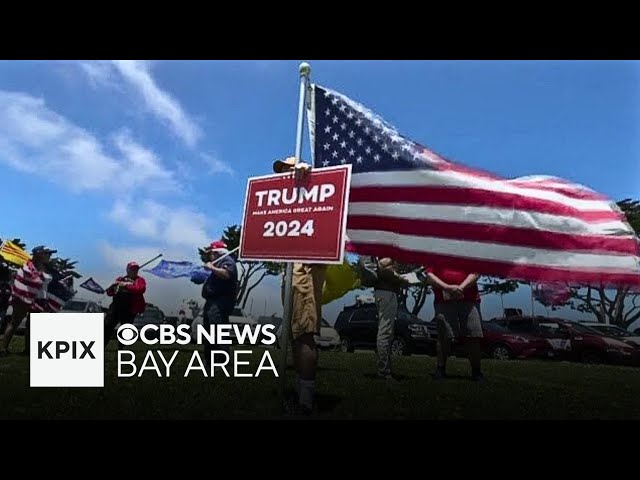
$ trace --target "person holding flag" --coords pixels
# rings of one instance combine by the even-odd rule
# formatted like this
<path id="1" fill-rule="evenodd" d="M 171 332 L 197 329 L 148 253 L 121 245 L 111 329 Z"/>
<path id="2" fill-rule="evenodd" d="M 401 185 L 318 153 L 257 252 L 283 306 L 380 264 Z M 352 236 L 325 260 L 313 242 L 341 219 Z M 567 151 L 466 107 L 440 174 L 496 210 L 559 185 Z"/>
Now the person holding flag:
<path id="1" fill-rule="evenodd" d="M 227 245 L 221 241 L 215 241 L 201 251 L 201 257 L 204 262 L 204 269 L 210 272 L 202 287 L 202 296 L 206 302 L 203 308 L 203 325 L 208 331 L 213 324 L 227 324 L 235 306 L 238 286 L 238 275 L 236 261 L 227 249 Z M 212 345 L 204 339 L 204 362 L 207 368 L 210 369 Z M 199 283 L 199 279 L 192 279 L 192 283 Z M 226 346 L 222 345 L 220 349 L 226 350 Z"/>
<path id="2" fill-rule="evenodd" d="M 11 302 L 13 309 L 12 316 L 0 345 L 0 356 L 6 356 L 9 352 L 8 348 L 16 330 L 23 320 L 27 317 L 27 332 L 25 336 L 25 347 L 22 353 L 27 355 L 29 350 L 28 321 L 28 315 L 32 312 L 41 312 L 45 310 L 42 304 L 39 300 L 46 299 L 47 293 L 47 286 L 52 278 L 47 272 L 48 266 L 51 260 L 51 255 L 58 251 L 44 246 L 37 246 L 32 251 L 32 258 L 25 263 L 17 272 L 12 285 L 11 296 Z"/>
<path id="3" fill-rule="evenodd" d="M 135 262 L 131 262 L 127 264 L 125 276 L 117 277 L 113 284 L 108 287 L 106 291 L 107 295 L 113 298 L 113 300 L 106 315 L 104 341 L 104 345 L 105 351 L 115 329 L 118 324 L 133 324 L 136 315 L 144 312 L 146 305 L 144 294 L 146 291 L 146 280 L 138 274 L 140 266 Z"/>

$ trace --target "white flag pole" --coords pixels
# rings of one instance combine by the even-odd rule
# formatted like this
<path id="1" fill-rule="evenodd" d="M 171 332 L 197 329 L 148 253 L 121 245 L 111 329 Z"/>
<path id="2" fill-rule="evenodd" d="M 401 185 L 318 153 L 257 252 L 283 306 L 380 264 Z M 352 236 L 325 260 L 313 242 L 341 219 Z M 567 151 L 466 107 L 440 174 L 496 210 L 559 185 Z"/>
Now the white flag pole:
<path id="1" fill-rule="evenodd" d="M 284 306 L 281 340 L 281 347 L 282 351 L 281 355 L 280 372 L 280 396 L 283 401 L 286 384 L 287 353 L 289 344 L 293 297 L 292 283 L 293 273 L 293 263 L 289 262 L 286 266 L 285 283 Z M 300 160 L 302 152 L 303 132 L 303 126 L 305 113 L 306 99 L 311 68 L 308 63 L 302 62 L 299 67 L 300 80 L 299 101 L 296 138 L 295 157 L 296 163 Z"/>
<path id="2" fill-rule="evenodd" d="M 145 266 L 151 263 L 159 258 L 163 256 L 163 254 L 162 253 L 141 265 L 140 266 L 139 268 L 141 269 Z"/>
<path id="3" fill-rule="evenodd" d="M 239 250 L 240 247 L 238 246 L 225 254 L 212 261 L 213 264 L 217 263 L 220 260 L 232 254 L 238 250 Z"/>

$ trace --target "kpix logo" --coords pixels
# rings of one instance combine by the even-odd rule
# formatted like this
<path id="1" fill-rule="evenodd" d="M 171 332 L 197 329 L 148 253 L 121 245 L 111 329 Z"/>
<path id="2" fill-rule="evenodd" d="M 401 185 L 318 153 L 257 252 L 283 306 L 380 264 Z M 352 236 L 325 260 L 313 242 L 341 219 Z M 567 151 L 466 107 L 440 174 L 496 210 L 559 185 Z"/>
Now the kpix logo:
<path id="1" fill-rule="evenodd" d="M 30 386 L 35 387 L 104 387 L 104 313 L 33 313 L 30 320 Z"/>

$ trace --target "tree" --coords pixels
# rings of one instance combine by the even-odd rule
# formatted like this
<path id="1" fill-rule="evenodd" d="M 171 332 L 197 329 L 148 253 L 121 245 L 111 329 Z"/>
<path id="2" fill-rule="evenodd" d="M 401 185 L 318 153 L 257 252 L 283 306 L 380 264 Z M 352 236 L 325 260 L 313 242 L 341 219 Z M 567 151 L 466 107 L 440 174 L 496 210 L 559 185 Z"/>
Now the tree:
<path id="1" fill-rule="evenodd" d="M 572 300 L 570 304 L 571 308 L 578 311 L 593 314 L 600 323 L 610 323 L 625 328 L 640 318 L 640 292 L 634 292 L 628 287 L 622 287 L 608 292 L 604 287 L 589 286 L 585 288 L 571 288 Z M 626 217 L 627 221 L 640 238 L 640 200 L 625 199 L 616 203 Z"/>
<path id="2" fill-rule="evenodd" d="M 504 306 L 503 296 L 506 294 L 515 292 L 520 287 L 521 283 L 520 281 L 483 276 L 479 279 L 478 284 L 480 291 L 480 295 L 482 296 L 490 294 L 496 294 L 500 295 L 501 304 L 503 314 L 505 309 Z"/>
<path id="3" fill-rule="evenodd" d="M 272 262 L 255 262 L 245 261 L 243 262 L 238 262 L 239 265 L 238 292 L 236 299 L 236 305 L 240 305 L 244 309 L 251 293 L 267 276 L 278 276 L 283 270 L 283 264 Z M 223 232 L 222 239 L 226 244 L 229 250 L 239 247 L 241 231 L 241 227 L 237 225 L 232 225 L 225 228 Z"/>
<path id="4" fill-rule="evenodd" d="M 77 261 L 73 261 L 69 258 L 64 259 L 57 257 L 53 257 L 50 262 L 49 269 L 57 274 L 62 278 L 70 276 L 77 279 L 83 276 L 75 271 L 75 267 L 78 262 Z"/>

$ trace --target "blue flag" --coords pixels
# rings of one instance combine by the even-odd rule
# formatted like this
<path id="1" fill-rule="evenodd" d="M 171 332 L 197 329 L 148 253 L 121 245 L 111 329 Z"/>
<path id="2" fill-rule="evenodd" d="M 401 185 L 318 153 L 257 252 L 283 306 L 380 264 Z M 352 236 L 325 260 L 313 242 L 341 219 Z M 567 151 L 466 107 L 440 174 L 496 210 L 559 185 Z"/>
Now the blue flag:
<path id="1" fill-rule="evenodd" d="M 98 294 L 105 294 L 105 290 L 92 278 L 90 278 L 86 280 L 86 281 L 79 285 L 81 287 Z"/>
<path id="2" fill-rule="evenodd" d="M 184 277 L 200 277 L 204 276 L 208 278 L 209 272 L 202 267 L 187 261 L 173 261 L 161 260 L 154 268 L 145 270 L 147 272 L 164 279 L 170 279 Z"/>

